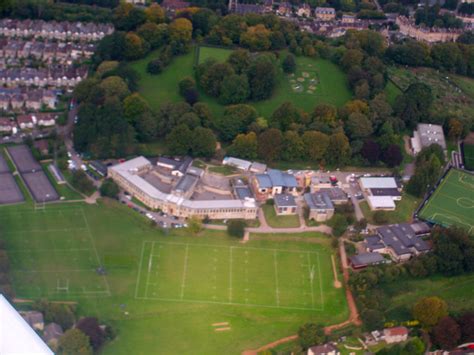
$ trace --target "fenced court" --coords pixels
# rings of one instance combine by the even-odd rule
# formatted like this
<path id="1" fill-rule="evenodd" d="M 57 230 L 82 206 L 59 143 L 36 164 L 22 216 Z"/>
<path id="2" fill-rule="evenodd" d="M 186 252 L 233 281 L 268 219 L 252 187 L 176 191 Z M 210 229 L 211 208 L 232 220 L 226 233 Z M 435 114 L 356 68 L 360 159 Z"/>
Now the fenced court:
<path id="1" fill-rule="evenodd" d="M 59 209 L 49 208 L 38 210 L 6 211 L 0 215 L 0 221 L 2 236 L 6 241 L 11 265 L 13 280 L 17 297 L 24 298 L 48 297 L 64 299 L 70 297 L 89 297 L 106 296 L 110 294 L 106 276 L 97 272 L 101 265 L 100 261 L 88 223 L 87 218 L 82 209 L 77 207 L 65 208 Z"/>
<path id="2" fill-rule="evenodd" d="M 442 180 L 436 190 L 425 203 L 419 214 L 422 219 L 445 226 L 456 225 L 469 231 L 469 233 L 474 233 L 474 175 L 464 171 L 455 169 L 451 169 Z"/>
<path id="3" fill-rule="evenodd" d="M 176 243 L 145 241 L 142 248 L 135 295 L 137 299 L 216 304 L 222 304 L 287 309 L 324 311 L 324 296 L 319 253 L 314 251 L 277 249 L 185 243 Z"/>

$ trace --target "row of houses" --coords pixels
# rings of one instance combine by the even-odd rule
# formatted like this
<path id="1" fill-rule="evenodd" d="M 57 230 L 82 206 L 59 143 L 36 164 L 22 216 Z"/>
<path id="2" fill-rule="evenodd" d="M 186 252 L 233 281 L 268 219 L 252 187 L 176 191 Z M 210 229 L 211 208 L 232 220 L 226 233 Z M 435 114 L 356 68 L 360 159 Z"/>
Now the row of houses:
<path id="1" fill-rule="evenodd" d="M 90 58 L 93 54 L 96 48 L 96 44 L 92 43 L 81 43 L 44 41 L 2 38 L 0 41 L 0 56 L 4 58 L 29 58 L 46 62 L 52 62 L 53 60 L 57 62 L 70 62 Z"/>
<path id="2" fill-rule="evenodd" d="M 88 71 L 86 66 L 77 67 L 72 65 L 57 65 L 46 68 L 22 68 L 0 69 L 0 85 L 11 87 L 23 86 L 30 87 L 30 86 L 39 87 L 68 88 L 73 87 L 86 78 Z"/>
<path id="3" fill-rule="evenodd" d="M 54 113 L 33 113 L 31 114 L 19 115 L 15 118 L 11 117 L 0 117 L 0 134 L 16 134 L 19 130 L 32 129 L 36 127 L 50 127 L 55 125 L 58 115 Z"/>
<path id="4" fill-rule="evenodd" d="M 396 19 L 396 23 L 399 27 L 399 31 L 402 35 L 410 37 L 420 41 L 431 43 L 440 42 L 452 42 L 456 41 L 459 36 L 463 33 L 463 29 L 451 29 L 432 27 L 432 28 L 416 25 L 414 21 L 404 16 L 398 16 Z"/>
<path id="5" fill-rule="evenodd" d="M 8 112 L 13 111 L 17 112 L 28 111 L 38 111 L 45 107 L 51 109 L 55 109 L 58 101 L 59 94 L 56 90 L 40 89 L 12 88 L 0 88 L 0 111 Z"/>
<path id="6" fill-rule="evenodd" d="M 79 41 L 98 41 L 107 35 L 113 33 L 114 29 L 113 25 L 109 24 L 82 22 L 55 21 L 33 20 L 21 20 L 4 18 L 0 22 L 0 35 L 7 37 L 35 38 L 52 39 L 64 41 L 68 40 Z"/>

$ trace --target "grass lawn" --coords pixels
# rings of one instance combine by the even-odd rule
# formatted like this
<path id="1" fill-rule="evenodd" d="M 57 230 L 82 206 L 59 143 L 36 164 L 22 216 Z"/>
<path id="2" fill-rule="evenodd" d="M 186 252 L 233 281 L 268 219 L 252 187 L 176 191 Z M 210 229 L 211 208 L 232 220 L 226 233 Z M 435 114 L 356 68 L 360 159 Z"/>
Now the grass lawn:
<path id="1" fill-rule="evenodd" d="M 474 176 L 461 170 L 451 169 L 441 182 L 438 187 L 425 204 L 419 214 L 421 218 L 437 224 L 440 224 L 445 226 L 454 225 L 464 228 L 470 233 L 474 233 L 474 215 L 472 211 L 474 207 Z"/>
<path id="2" fill-rule="evenodd" d="M 224 165 L 220 166 L 210 166 L 208 170 L 211 172 L 223 175 L 232 175 L 238 173 L 237 169 L 231 166 L 227 165 Z"/>
<path id="3" fill-rule="evenodd" d="M 239 354 L 245 349 L 251 349 L 296 332 L 299 326 L 307 322 L 331 324 L 345 320 L 349 316 L 343 289 L 334 289 L 330 258 L 333 251 L 329 245 L 329 238 L 313 234 L 297 240 L 288 237 L 274 238 L 266 235 L 252 240 L 244 245 L 234 238 L 228 237 L 224 231 L 206 231 L 198 236 L 190 236 L 186 230 L 173 230 L 164 235 L 160 229 L 152 228 L 143 216 L 112 200 L 101 200 L 97 206 L 78 203 L 47 205 L 45 210 L 35 212 L 31 203 L 0 207 L 0 223 L 11 263 L 13 284 L 17 297 L 34 299 L 44 297 L 54 300 L 79 301 L 79 315 L 97 316 L 102 321 L 110 323 L 118 333 L 118 337 L 101 351 L 105 354 L 152 354 L 159 350 L 159 354 L 193 353 L 198 354 Z M 99 276 L 95 269 L 102 265 L 108 274 Z M 222 327 L 215 323 L 226 323 Z M 230 328 L 221 331 L 215 329 Z"/>
<path id="4" fill-rule="evenodd" d="M 287 101 L 291 101 L 298 107 L 308 112 L 312 111 L 318 103 L 327 103 L 340 106 L 352 98 L 345 75 L 337 66 L 328 60 L 297 57 L 297 67 L 295 75 L 286 75 L 281 72 L 277 75 L 279 82 L 272 97 L 266 100 L 250 104 L 255 107 L 261 116 L 269 117 L 278 106 Z M 186 76 L 194 77 L 193 65 L 194 65 L 195 50 L 193 48 L 189 53 L 174 58 L 171 64 L 160 75 L 150 75 L 146 70 L 147 63 L 158 54 L 154 51 L 145 58 L 133 63 L 132 67 L 140 74 L 140 92 L 154 110 L 166 102 L 176 102 L 183 101 L 178 92 L 178 82 Z M 219 60 L 225 60 L 229 54 L 230 50 L 206 47 L 201 47 L 200 61 L 204 58 L 214 57 Z M 224 106 L 220 105 L 217 100 L 200 92 L 200 100 L 208 105 L 216 118 L 223 113 Z M 296 84 L 302 87 L 296 88 Z"/>
<path id="5" fill-rule="evenodd" d="M 474 298 L 472 297 L 474 286 L 474 274 L 466 274 L 468 275 L 444 277 L 446 276 L 435 276 L 424 279 L 398 279 L 394 283 L 380 285 L 390 297 L 383 303 L 387 305 L 387 312 L 388 314 L 387 321 L 394 320 L 405 320 L 412 319 L 411 314 L 411 308 L 420 298 L 428 296 L 437 296 L 443 298 L 448 304 L 450 313 L 455 313 L 474 308 Z"/>
<path id="6" fill-rule="evenodd" d="M 82 200 L 83 196 L 79 193 L 73 190 L 66 184 L 60 184 L 56 183 L 56 181 L 49 170 L 48 167 L 50 163 L 43 163 L 42 166 L 44 171 L 51 183 L 54 187 L 58 193 L 60 197 L 64 197 L 65 200 Z"/>
<path id="7" fill-rule="evenodd" d="M 415 209 L 419 206 L 420 200 L 406 193 L 402 193 L 402 197 L 401 201 L 395 201 L 396 207 L 395 211 L 384 211 L 384 215 L 386 216 L 388 224 L 400 223 L 405 222 L 409 222 L 412 218 Z M 360 204 L 360 207 L 365 217 L 370 224 L 375 224 L 373 217 L 375 211 L 371 211 L 366 201 L 362 201 Z"/>
<path id="8" fill-rule="evenodd" d="M 268 225 L 275 228 L 285 228 L 298 227 L 300 226 L 299 219 L 297 215 L 277 216 L 274 207 L 275 206 L 267 205 L 266 204 L 262 206 L 265 216 Z"/>
<path id="9" fill-rule="evenodd" d="M 388 81 L 384 90 L 386 97 L 388 102 L 393 106 L 397 97 L 398 96 L 402 94 L 402 92 L 392 81 Z"/>
<path id="10" fill-rule="evenodd" d="M 222 48 L 217 48 L 202 46 L 200 46 L 199 51 L 199 64 L 200 64 L 211 58 L 216 60 L 220 62 L 226 61 L 232 52 L 234 50 L 230 49 Z"/>

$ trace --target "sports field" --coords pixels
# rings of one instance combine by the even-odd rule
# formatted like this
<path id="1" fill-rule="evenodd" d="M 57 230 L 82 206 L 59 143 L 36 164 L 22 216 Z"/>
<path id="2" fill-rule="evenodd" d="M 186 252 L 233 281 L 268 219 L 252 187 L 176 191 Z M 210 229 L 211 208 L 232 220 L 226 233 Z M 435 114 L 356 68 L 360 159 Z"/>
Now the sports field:
<path id="1" fill-rule="evenodd" d="M 188 243 L 151 242 L 144 242 L 142 252 L 135 296 L 139 299 L 222 304 L 305 310 L 323 310 L 324 303 L 319 253 L 302 250 L 292 250 L 231 246 L 208 245 Z"/>
<path id="2" fill-rule="evenodd" d="M 43 297 L 58 297 L 65 298 L 98 295 L 111 295 L 106 278 L 97 274 L 96 269 L 100 266 L 100 262 L 92 235 L 90 231 L 86 215 L 81 207 L 61 207 L 36 210 L 8 211 L 0 213 L 1 233 L 7 244 L 8 252 L 15 282 L 15 290 L 18 295 L 28 298 Z"/>
<path id="3" fill-rule="evenodd" d="M 474 141 L 473 144 L 468 144 L 464 143 L 463 148 L 463 157 L 466 170 L 467 169 L 474 171 Z"/>
<path id="4" fill-rule="evenodd" d="M 474 233 L 474 175 L 468 173 L 460 170 L 451 169 L 445 177 L 444 177 L 435 191 L 422 208 L 419 214 L 421 218 L 431 222 L 445 226 L 455 225 L 467 229 L 470 233 Z"/>
<path id="5" fill-rule="evenodd" d="M 300 233 L 297 240 L 290 235 L 252 235 L 250 242 L 243 244 L 237 239 L 228 237 L 225 231 L 205 231 L 196 237 L 184 229 L 171 231 L 167 234 L 152 226 L 145 217 L 114 201 L 99 201 L 99 206 L 80 203 L 46 204 L 45 209 L 35 209 L 31 201 L 15 206 L 0 206 L 0 238 L 6 241 L 8 255 L 11 259 L 12 281 L 18 299 L 35 299 L 46 297 L 51 300 L 78 301 L 79 316 L 95 316 L 114 327 L 118 334 L 118 338 L 101 350 L 105 354 L 155 354 L 159 345 L 159 354 L 193 353 L 200 354 L 240 354 L 243 350 L 257 348 L 261 345 L 295 333 L 300 325 L 312 321 L 328 325 L 344 321 L 348 316 L 344 288 L 335 288 L 331 259 L 332 251 L 330 238 L 317 233 Z M 96 272 L 101 265 L 105 271 L 103 275 Z"/>

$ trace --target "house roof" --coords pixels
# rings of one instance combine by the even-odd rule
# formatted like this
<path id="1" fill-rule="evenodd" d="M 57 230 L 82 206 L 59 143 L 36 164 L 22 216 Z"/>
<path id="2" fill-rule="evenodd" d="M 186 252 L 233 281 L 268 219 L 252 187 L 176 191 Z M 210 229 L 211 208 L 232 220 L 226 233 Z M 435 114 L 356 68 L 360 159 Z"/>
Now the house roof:
<path id="1" fill-rule="evenodd" d="M 417 130 L 420 141 L 422 147 L 427 147 L 432 144 L 436 144 L 440 145 L 444 149 L 446 149 L 446 145 L 444 133 L 442 126 L 438 125 L 422 123 L 417 124 Z"/>
<path id="2" fill-rule="evenodd" d="M 367 236 L 365 239 L 365 241 L 366 247 L 372 250 L 382 249 L 386 247 L 385 246 L 382 242 L 381 239 L 381 237 L 377 235 L 372 235 L 374 236 Z"/>
<path id="3" fill-rule="evenodd" d="M 50 323 L 44 327 L 43 336 L 44 342 L 48 343 L 52 340 L 58 339 L 63 335 L 63 331 L 61 326 L 59 324 L 55 323 Z"/>
<path id="4" fill-rule="evenodd" d="M 347 194 L 340 188 L 338 187 L 334 187 L 332 188 L 321 188 L 319 191 L 327 194 L 333 203 L 335 201 L 340 201 L 347 200 L 348 198 Z"/>
<path id="5" fill-rule="evenodd" d="M 387 188 L 398 188 L 396 181 L 393 177 L 360 177 L 360 182 L 363 188 L 366 189 Z"/>
<path id="6" fill-rule="evenodd" d="M 251 190 L 246 186 L 238 186 L 236 187 L 235 188 L 235 192 L 237 196 L 239 199 L 252 198 L 253 196 Z"/>
<path id="7" fill-rule="evenodd" d="M 384 335 L 387 336 L 399 336 L 408 335 L 408 330 L 406 327 L 400 326 L 399 327 L 395 327 L 389 328 L 384 329 Z"/>
<path id="8" fill-rule="evenodd" d="M 53 353 L 36 333 L 5 298 L 4 296 L 0 294 L 0 354 L 12 354 L 53 355 Z"/>
<path id="9" fill-rule="evenodd" d="M 307 193 L 303 196 L 307 204 L 310 209 L 334 209 L 334 206 L 329 197 L 326 193 L 317 192 L 315 193 Z"/>
<path id="10" fill-rule="evenodd" d="M 276 206 L 279 207 L 295 207 L 296 205 L 295 197 L 289 194 L 278 194 L 274 196 L 274 201 Z"/>
<path id="11" fill-rule="evenodd" d="M 374 252 L 365 252 L 367 253 L 363 253 L 355 255 L 350 257 L 351 263 L 356 267 L 365 266 L 380 263 L 385 261 L 385 259 L 381 254 Z"/>
<path id="12" fill-rule="evenodd" d="M 372 196 L 384 196 L 397 197 L 401 196 L 401 195 L 400 191 L 396 188 L 372 188 L 370 189 L 369 189 Z"/>
<path id="13" fill-rule="evenodd" d="M 249 161 L 237 158 L 231 157 L 225 157 L 223 160 L 223 164 L 226 165 L 234 166 L 235 167 L 242 170 L 248 170 L 250 167 L 252 163 Z"/>
<path id="14" fill-rule="evenodd" d="M 176 191 L 184 193 L 188 192 L 190 189 L 194 187 L 197 182 L 199 178 L 197 176 L 189 174 L 184 174 L 178 182 L 174 189 L 174 191 Z"/>
<path id="15" fill-rule="evenodd" d="M 410 249 L 412 248 L 416 249 L 419 252 L 430 250 L 430 245 L 418 235 L 417 236 L 409 224 L 405 223 L 401 224 L 397 224 L 385 226 L 377 228 L 377 232 L 381 238 L 384 244 L 392 248 L 397 255 L 410 254 L 414 252 Z"/>

